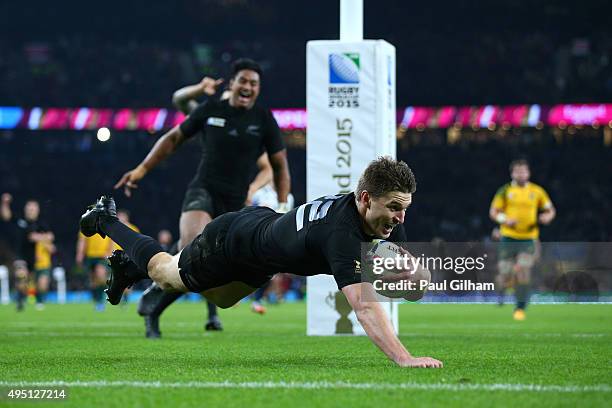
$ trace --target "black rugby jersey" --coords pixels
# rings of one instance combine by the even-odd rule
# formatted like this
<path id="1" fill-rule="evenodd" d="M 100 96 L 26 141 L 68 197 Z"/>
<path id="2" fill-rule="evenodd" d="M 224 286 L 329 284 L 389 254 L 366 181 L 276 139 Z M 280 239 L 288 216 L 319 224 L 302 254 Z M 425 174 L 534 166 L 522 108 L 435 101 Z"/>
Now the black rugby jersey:
<path id="1" fill-rule="evenodd" d="M 34 267 L 35 259 L 35 242 L 30 240 L 30 234 L 35 232 L 42 233 L 50 232 L 49 225 L 45 222 L 40 220 L 32 221 L 26 220 L 25 218 L 21 218 L 16 221 L 17 237 L 16 245 L 17 255 L 19 259 L 26 261 L 30 270 Z"/>
<path id="2" fill-rule="evenodd" d="M 300 206 L 285 214 L 280 214 L 263 207 L 254 207 L 246 208 L 238 212 L 239 216 L 232 222 L 227 233 L 225 244 L 226 254 L 233 268 L 242 268 L 246 271 L 271 276 L 276 273 L 283 272 L 306 276 L 321 274 L 329 274 L 334 276 L 339 289 L 348 285 L 361 282 L 360 267 L 362 242 L 371 242 L 375 237 L 368 235 L 364 231 L 353 193 L 343 195 L 326 196 Z M 407 241 L 403 225 L 398 225 L 393 230 L 387 241 L 398 242 Z"/>
<path id="3" fill-rule="evenodd" d="M 255 104 L 251 109 L 232 108 L 227 100 L 219 101 L 211 98 L 199 105 L 186 119 L 179 127 L 186 137 L 190 138 L 200 132 L 202 145 L 202 157 L 196 174 L 189 186 L 207 188 L 240 197 L 246 197 L 257 158 L 265 151 L 270 155 L 278 152 L 285 148 L 277 122 L 270 111 Z"/>

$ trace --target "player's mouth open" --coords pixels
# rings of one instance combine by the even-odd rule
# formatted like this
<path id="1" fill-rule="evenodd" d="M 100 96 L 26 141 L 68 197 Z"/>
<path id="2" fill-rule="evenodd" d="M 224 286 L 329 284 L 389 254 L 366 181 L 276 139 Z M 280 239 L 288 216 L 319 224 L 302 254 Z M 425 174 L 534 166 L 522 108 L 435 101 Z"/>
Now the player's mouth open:
<path id="1" fill-rule="evenodd" d="M 251 97 L 251 93 L 250 93 L 247 91 L 240 91 L 239 94 L 239 100 L 242 102 L 249 102 L 249 101 Z"/>
<path id="2" fill-rule="evenodd" d="M 394 224 L 385 224 L 383 225 L 384 231 L 387 234 L 391 233 L 394 227 Z"/>

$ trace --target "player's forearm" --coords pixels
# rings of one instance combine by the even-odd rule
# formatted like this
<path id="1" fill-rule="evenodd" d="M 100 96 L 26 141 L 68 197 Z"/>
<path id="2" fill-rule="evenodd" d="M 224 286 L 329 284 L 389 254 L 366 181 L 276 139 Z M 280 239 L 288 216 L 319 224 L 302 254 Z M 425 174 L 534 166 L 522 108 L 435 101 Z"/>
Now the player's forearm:
<path id="1" fill-rule="evenodd" d="M 157 141 L 149 153 L 141 163 L 139 166 L 146 172 L 148 172 L 173 153 L 183 142 L 183 136 L 179 126 L 177 126 L 165 134 Z"/>
<path id="2" fill-rule="evenodd" d="M 499 224 L 503 224 L 505 222 L 506 218 L 505 214 L 500 210 L 495 208 L 491 208 L 489 214 L 491 220 Z"/>
<path id="3" fill-rule="evenodd" d="M 274 179 L 275 187 L 277 191 L 278 201 L 280 203 L 287 203 L 288 196 L 290 189 L 290 178 L 289 173 L 287 168 L 282 172 L 278 173 L 274 172 Z"/>
<path id="4" fill-rule="evenodd" d="M 278 153 L 270 157 L 270 160 L 273 171 L 273 177 L 275 186 L 277 193 L 279 203 L 286 203 L 289 192 L 291 185 L 289 171 L 285 153 L 283 154 Z"/>
<path id="5" fill-rule="evenodd" d="M 554 207 L 552 207 L 548 209 L 544 212 L 549 216 L 548 222 L 551 222 L 556 216 L 556 211 Z"/>
<path id="6" fill-rule="evenodd" d="M 85 252 L 85 241 L 81 239 L 80 238 L 77 242 L 77 246 L 76 250 L 75 261 L 80 264 L 83 261 Z"/>
<path id="7" fill-rule="evenodd" d="M 364 304 L 360 309 L 356 310 L 356 314 L 358 319 L 368 336 L 387 357 L 398 364 L 410 358 L 411 355 L 399 340 L 394 331 L 388 317 L 378 303 L 374 302 L 369 302 Z"/>
<path id="8" fill-rule="evenodd" d="M 265 168 L 260 169 L 253 181 L 250 183 L 249 190 L 249 195 L 255 192 L 269 183 L 273 180 L 273 172 L 270 166 Z"/>
<path id="9" fill-rule="evenodd" d="M 174 92 L 172 99 L 174 106 L 182 112 L 187 114 L 191 111 L 190 106 L 190 102 L 200 97 L 205 94 L 204 90 L 200 83 L 191 85 L 181 88 Z"/>

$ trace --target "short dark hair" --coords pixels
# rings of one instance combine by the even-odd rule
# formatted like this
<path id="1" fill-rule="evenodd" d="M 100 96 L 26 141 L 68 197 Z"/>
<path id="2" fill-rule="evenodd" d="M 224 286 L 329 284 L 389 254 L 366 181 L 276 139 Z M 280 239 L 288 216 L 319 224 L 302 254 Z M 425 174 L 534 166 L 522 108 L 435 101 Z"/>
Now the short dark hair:
<path id="1" fill-rule="evenodd" d="M 513 160 L 510 164 L 509 167 L 510 172 L 512 172 L 515 166 L 525 166 L 529 167 L 529 163 L 526 159 L 522 158 L 521 158 Z"/>
<path id="2" fill-rule="evenodd" d="M 241 58 L 233 62 L 231 69 L 232 74 L 231 78 L 234 79 L 240 71 L 245 70 L 249 70 L 257 72 L 261 79 L 262 75 L 262 71 L 261 67 L 258 63 L 251 59 L 247 58 Z"/>
<path id="3" fill-rule="evenodd" d="M 414 193 L 416 190 L 416 181 L 413 173 L 409 166 L 404 162 L 395 160 L 389 157 L 381 157 L 371 162 L 365 170 L 359 180 L 356 192 L 357 197 L 365 190 L 374 198 L 381 197 L 390 192 L 395 191 L 399 191 L 405 193 Z"/>

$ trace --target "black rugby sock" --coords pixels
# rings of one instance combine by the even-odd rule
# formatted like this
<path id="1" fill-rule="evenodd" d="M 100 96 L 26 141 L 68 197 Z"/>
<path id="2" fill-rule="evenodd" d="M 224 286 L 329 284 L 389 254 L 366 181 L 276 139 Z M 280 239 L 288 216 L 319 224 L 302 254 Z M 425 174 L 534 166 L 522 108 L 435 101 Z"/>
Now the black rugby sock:
<path id="1" fill-rule="evenodd" d="M 216 319 L 218 315 L 217 310 L 217 306 L 213 303 L 209 301 L 207 301 L 208 311 L 208 321 Z"/>
<path id="2" fill-rule="evenodd" d="M 103 232 L 109 236 L 124 249 L 129 258 L 136 264 L 141 271 L 147 271 L 148 264 L 151 258 L 158 253 L 164 252 L 160 244 L 151 237 L 137 233 L 116 219 L 104 220 L 100 222 Z"/>
<path id="3" fill-rule="evenodd" d="M 167 307 L 176 301 L 179 297 L 184 294 L 180 292 L 168 291 L 164 291 L 164 293 L 155 307 L 152 312 L 151 315 L 159 316 Z"/>
<path id="4" fill-rule="evenodd" d="M 529 285 L 521 284 L 516 285 L 515 294 L 517 303 L 516 304 L 517 309 L 522 309 L 522 310 L 526 309 L 529 300 L 530 294 L 530 290 Z"/>

